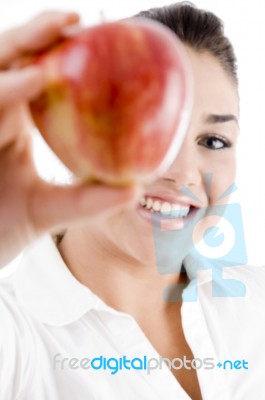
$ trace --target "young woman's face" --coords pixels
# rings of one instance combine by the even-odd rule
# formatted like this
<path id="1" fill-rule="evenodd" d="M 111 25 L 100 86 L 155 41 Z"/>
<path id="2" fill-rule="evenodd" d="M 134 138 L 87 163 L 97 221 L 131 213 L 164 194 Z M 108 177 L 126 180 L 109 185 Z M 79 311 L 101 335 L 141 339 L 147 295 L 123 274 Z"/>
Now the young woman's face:
<path id="1" fill-rule="evenodd" d="M 213 206 L 217 198 L 225 192 L 234 181 L 236 168 L 235 155 L 235 146 L 239 132 L 238 121 L 239 107 L 237 89 L 228 74 L 223 69 L 216 58 L 207 53 L 198 53 L 188 48 L 194 79 L 194 103 L 192 116 L 187 133 L 177 158 L 165 174 L 155 182 L 145 187 L 145 193 L 138 207 L 121 213 L 112 217 L 102 228 L 107 236 L 109 230 L 111 238 L 118 238 L 120 246 L 124 245 L 127 253 L 136 252 L 142 248 L 142 256 L 147 257 L 149 247 L 147 239 L 152 238 L 152 223 L 157 219 L 163 229 L 176 229 L 185 232 L 185 223 L 192 220 L 196 215 L 198 209 Z M 161 218 L 171 212 L 175 218 Z"/>

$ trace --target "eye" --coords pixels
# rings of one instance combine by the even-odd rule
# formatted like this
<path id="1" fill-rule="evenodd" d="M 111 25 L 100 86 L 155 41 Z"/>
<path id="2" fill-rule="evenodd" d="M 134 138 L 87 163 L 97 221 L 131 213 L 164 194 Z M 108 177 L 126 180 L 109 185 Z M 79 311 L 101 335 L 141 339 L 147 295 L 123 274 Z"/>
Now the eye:
<path id="1" fill-rule="evenodd" d="M 231 143 L 226 139 L 222 137 L 215 135 L 208 135 L 208 136 L 201 138 L 198 142 L 198 144 L 207 148 L 211 150 L 218 150 L 231 147 Z"/>

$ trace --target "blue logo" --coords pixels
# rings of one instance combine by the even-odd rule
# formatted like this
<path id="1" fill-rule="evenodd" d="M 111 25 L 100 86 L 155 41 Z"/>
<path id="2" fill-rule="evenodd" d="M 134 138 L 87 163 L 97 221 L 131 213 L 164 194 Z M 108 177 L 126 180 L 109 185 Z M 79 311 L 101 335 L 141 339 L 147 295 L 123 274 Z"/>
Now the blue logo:
<path id="1" fill-rule="evenodd" d="M 225 360 L 223 363 L 219 362 L 216 364 L 218 367 L 218 368 L 226 370 L 230 370 L 237 369 L 235 370 L 244 369 L 249 369 L 248 365 L 248 361 L 244 360 L 246 359 L 232 361 L 232 360 L 227 359 L 229 360 Z"/>
<path id="2" fill-rule="evenodd" d="M 183 301 L 197 301 L 197 292 L 196 277 L 198 270 L 212 269 L 212 297 L 244 297 L 246 292 L 245 284 L 235 279 L 227 279 L 223 278 L 223 268 L 244 265 L 247 263 L 247 256 L 245 242 L 241 208 L 239 203 L 216 204 L 237 189 L 234 184 L 216 200 L 214 205 L 210 207 L 202 207 L 198 209 L 192 219 L 185 224 L 182 229 L 176 230 L 162 230 L 161 225 L 153 220 L 153 235 L 155 247 L 156 262 L 157 268 L 160 274 L 173 274 L 181 270 L 182 265 L 187 269 L 189 277 L 191 273 L 193 280 L 189 285 L 188 290 L 183 292 Z M 181 293 L 184 287 L 183 285 L 179 284 L 173 287 L 169 287 L 164 291 L 164 296 L 167 301 L 181 301 Z M 205 177 L 209 189 L 212 175 L 207 174 Z M 183 188 L 184 193 L 194 198 L 194 194 Z M 165 219 L 172 218 L 172 216 L 165 216 Z"/>

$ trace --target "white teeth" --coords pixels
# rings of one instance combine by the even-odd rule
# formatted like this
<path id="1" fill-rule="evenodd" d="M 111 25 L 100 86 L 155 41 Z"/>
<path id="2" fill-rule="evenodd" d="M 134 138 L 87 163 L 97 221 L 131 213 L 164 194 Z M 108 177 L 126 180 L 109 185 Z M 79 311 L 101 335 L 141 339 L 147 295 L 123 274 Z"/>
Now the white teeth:
<path id="1" fill-rule="evenodd" d="M 180 210 L 180 216 L 182 217 L 186 217 L 187 216 L 189 212 L 189 208 L 184 208 Z"/>
<path id="2" fill-rule="evenodd" d="M 146 205 L 146 201 L 144 197 L 143 196 L 140 200 L 140 205 L 145 206 Z"/>
<path id="3" fill-rule="evenodd" d="M 170 215 L 171 211 L 171 207 L 170 203 L 166 202 L 165 201 L 162 205 L 161 209 L 161 213 L 166 215 Z"/>
<path id="4" fill-rule="evenodd" d="M 178 204 L 171 204 L 168 202 L 162 202 L 156 199 L 154 201 L 152 198 L 148 197 L 147 198 L 143 197 L 140 201 L 140 205 L 150 210 L 150 211 L 159 212 L 162 214 L 169 216 L 172 216 L 176 218 L 185 217 L 188 215 L 190 208 L 189 206 L 185 206 Z"/>
<path id="5" fill-rule="evenodd" d="M 147 206 L 146 204 L 147 209 L 151 209 L 153 205 L 153 200 L 151 198 L 147 198 Z"/>
<path id="6" fill-rule="evenodd" d="M 172 204 L 171 208 L 171 212 L 170 215 L 173 216 L 177 216 L 175 217 L 182 216 L 181 213 L 181 211 L 182 207 L 180 205 L 176 204 Z"/>
<path id="7" fill-rule="evenodd" d="M 178 211 L 182 209 L 182 206 L 177 204 L 172 204 L 171 208 L 172 208 L 173 211 Z"/>
<path id="8" fill-rule="evenodd" d="M 153 210 L 158 212 L 159 211 L 161 210 L 161 205 L 160 201 L 156 200 L 155 202 L 154 200 L 153 207 L 152 205 Z"/>

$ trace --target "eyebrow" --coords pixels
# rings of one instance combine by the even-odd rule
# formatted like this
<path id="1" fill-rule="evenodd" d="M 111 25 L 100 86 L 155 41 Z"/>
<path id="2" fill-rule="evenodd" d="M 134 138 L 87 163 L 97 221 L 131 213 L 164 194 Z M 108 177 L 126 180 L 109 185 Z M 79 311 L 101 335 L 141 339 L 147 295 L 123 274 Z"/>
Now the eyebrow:
<path id="1" fill-rule="evenodd" d="M 238 120 L 236 116 L 232 114 L 209 114 L 206 119 L 206 122 L 209 123 L 223 123 L 231 121 L 235 121 L 237 124 L 238 126 Z"/>

